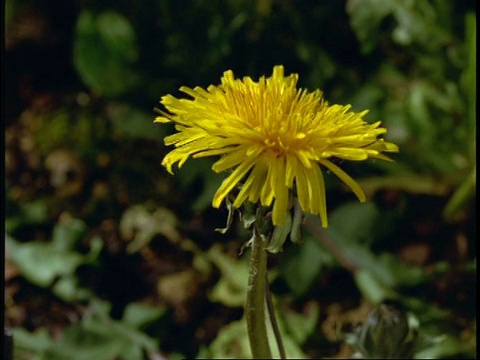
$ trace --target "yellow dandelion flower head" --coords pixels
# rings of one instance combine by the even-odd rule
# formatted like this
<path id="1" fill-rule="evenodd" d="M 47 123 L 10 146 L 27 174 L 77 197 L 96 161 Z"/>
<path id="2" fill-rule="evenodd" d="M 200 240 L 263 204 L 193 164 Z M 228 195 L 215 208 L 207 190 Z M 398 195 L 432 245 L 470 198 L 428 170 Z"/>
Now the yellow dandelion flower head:
<path id="1" fill-rule="evenodd" d="M 329 105 L 323 98 L 323 93 L 319 90 L 310 93 L 305 89 L 297 89 L 298 74 L 285 75 L 283 66 L 275 66 L 271 78 L 262 77 L 256 82 L 249 77 L 237 80 L 231 70 L 225 72 L 218 86 L 211 85 L 206 90 L 200 87 L 190 88 L 181 86 L 180 90 L 192 99 L 178 99 L 171 95 L 162 97 L 160 102 L 167 111 L 161 111 L 155 122 L 174 122 L 177 132 L 164 139 L 166 145 L 176 145 L 174 149 L 165 156 L 162 163 L 171 174 L 173 163 L 182 166 L 189 157 L 198 158 L 212 156 L 221 156 L 212 168 L 217 173 L 226 171 L 230 172 L 215 194 L 211 205 L 218 208 L 227 195 L 237 186 L 242 185 L 232 205 L 237 209 L 247 200 L 268 207 L 273 204 L 272 217 L 274 225 L 282 225 L 289 206 L 289 192 L 294 189 L 302 210 L 320 216 L 323 226 L 327 227 L 326 195 L 321 165 L 336 175 L 351 188 L 360 201 L 365 201 L 365 196 L 359 185 L 348 175 L 329 159 L 334 158 L 359 161 L 371 158 L 391 160 L 381 152 L 397 152 L 399 148 L 395 144 L 387 142 L 378 137 L 388 131 L 378 122 L 370 125 L 363 120 L 368 111 L 357 113 L 353 112 L 350 105 Z"/>

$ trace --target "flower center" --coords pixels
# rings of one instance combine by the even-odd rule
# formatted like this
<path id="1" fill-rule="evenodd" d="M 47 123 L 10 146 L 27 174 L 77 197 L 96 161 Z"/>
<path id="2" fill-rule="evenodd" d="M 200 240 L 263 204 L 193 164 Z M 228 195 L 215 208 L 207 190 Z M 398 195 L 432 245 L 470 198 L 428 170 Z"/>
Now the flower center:
<path id="1" fill-rule="evenodd" d="M 295 133 L 291 131 L 287 131 L 286 127 L 280 127 L 280 128 L 265 134 L 265 138 L 263 141 L 264 146 L 275 153 L 277 157 L 284 156 L 288 153 L 297 151 L 305 146 L 305 142 L 306 134 L 301 132 Z"/>

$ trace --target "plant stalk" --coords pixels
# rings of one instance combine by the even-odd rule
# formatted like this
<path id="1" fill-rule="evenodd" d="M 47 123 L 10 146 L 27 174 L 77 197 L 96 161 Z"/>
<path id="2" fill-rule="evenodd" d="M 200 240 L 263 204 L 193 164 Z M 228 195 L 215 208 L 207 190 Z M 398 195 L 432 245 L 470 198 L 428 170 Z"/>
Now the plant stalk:
<path id="1" fill-rule="evenodd" d="M 275 337 L 280 355 L 280 359 L 286 359 L 286 354 L 281 335 L 280 331 L 276 317 L 273 303 L 272 294 L 270 290 L 268 282 L 268 278 L 265 279 L 266 299 L 267 307 L 271 322 L 272 327 Z"/>
<path id="2" fill-rule="evenodd" d="M 265 237 L 259 234 L 255 226 L 254 226 L 252 242 L 252 249 L 249 267 L 249 277 L 247 291 L 247 295 L 245 311 L 247 324 L 248 335 L 253 358 L 272 358 L 268 341 L 265 312 L 266 287 L 267 259 L 267 254 L 266 250 L 267 244 Z"/>

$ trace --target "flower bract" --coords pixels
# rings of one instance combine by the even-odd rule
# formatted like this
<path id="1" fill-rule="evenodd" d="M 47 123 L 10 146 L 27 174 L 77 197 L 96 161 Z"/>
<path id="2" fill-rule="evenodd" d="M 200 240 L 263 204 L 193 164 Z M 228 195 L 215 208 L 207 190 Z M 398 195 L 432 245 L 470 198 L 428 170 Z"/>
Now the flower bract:
<path id="1" fill-rule="evenodd" d="M 324 227 L 328 226 L 325 187 L 322 169 L 329 170 L 343 181 L 361 201 L 365 201 L 365 196 L 359 185 L 337 165 L 330 160 L 334 158 L 357 161 L 373 158 L 391 161 L 383 152 L 397 152 L 399 147 L 379 137 L 388 131 L 378 122 L 370 124 L 364 120 L 367 110 L 357 113 L 352 111 L 350 105 L 329 105 L 324 99 L 320 89 L 312 92 L 297 88 L 298 74 L 284 75 L 284 66 L 275 66 L 271 77 L 261 77 L 257 82 L 248 77 L 237 80 L 231 70 L 225 72 L 219 85 L 211 85 L 207 89 L 180 87 L 181 91 L 190 97 L 179 99 L 169 94 L 160 99 L 164 109 L 154 121 L 163 123 L 174 122 L 176 133 L 165 138 L 165 144 L 176 147 L 165 156 L 162 163 L 171 174 L 174 163 L 181 167 L 189 157 L 197 158 L 215 156 L 219 157 L 212 168 L 216 173 L 224 172 L 228 174 L 214 196 L 212 205 L 218 208 L 232 190 L 238 189 L 233 205 L 237 209 L 246 201 L 272 207 L 273 225 L 282 225 L 289 207 L 290 194 L 295 194 L 303 211 L 319 215 Z"/>

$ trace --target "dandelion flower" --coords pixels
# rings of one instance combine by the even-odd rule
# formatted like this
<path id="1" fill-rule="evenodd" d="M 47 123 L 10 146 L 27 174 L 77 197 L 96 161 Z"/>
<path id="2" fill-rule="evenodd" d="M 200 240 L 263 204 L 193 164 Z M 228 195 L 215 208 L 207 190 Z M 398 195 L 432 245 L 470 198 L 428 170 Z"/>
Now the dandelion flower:
<path id="1" fill-rule="evenodd" d="M 384 141 L 380 136 L 388 131 L 378 122 L 369 125 L 363 119 L 368 110 L 357 113 L 353 112 L 350 105 L 329 105 L 324 99 L 321 90 L 309 92 L 305 89 L 297 89 L 298 74 L 284 75 L 284 66 L 275 66 L 271 78 L 262 77 L 256 82 L 249 77 L 237 80 L 231 70 L 225 72 L 218 86 L 210 85 L 206 90 L 200 87 L 191 88 L 181 87 L 182 92 L 189 95 L 192 99 L 178 99 L 171 95 L 162 97 L 160 102 L 167 111 L 160 111 L 154 122 L 174 122 L 177 132 L 163 139 L 166 145 L 175 145 L 174 149 L 165 156 L 162 163 L 171 174 L 174 163 L 181 167 L 190 156 L 196 158 L 220 156 L 211 168 L 217 173 L 228 171 L 228 175 L 214 195 L 212 205 L 218 208 L 229 193 L 237 186 L 239 190 L 232 207 L 238 208 L 247 201 L 269 207 L 273 204 L 272 217 L 273 225 L 282 225 L 289 207 L 290 192 L 294 191 L 304 212 L 319 215 L 323 226 L 328 226 L 325 188 L 322 168 L 329 170 L 343 181 L 361 201 L 365 201 L 365 196 L 359 185 L 339 167 L 332 162 L 332 158 L 359 161 L 373 158 L 392 161 L 381 152 L 397 152 L 399 148 L 395 144 Z"/>

